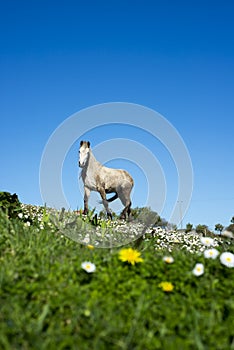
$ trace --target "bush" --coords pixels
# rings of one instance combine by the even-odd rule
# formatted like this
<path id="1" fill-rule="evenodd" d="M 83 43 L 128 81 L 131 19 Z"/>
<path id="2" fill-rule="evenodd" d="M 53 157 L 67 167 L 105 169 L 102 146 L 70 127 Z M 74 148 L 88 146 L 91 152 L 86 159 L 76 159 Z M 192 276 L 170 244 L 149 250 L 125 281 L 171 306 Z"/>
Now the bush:
<path id="1" fill-rule="evenodd" d="M 230 224 L 226 229 L 226 230 L 231 232 L 234 233 L 234 224 Z"/>
<path id="2" fill-rule="evenodd" d="M 15 218 L 21 210 L 21 204 L 16 193 L 12 194 L 11 194 L 8 192 L 0 192 L 0 209 L 10 217 L 8 218 Z"/>

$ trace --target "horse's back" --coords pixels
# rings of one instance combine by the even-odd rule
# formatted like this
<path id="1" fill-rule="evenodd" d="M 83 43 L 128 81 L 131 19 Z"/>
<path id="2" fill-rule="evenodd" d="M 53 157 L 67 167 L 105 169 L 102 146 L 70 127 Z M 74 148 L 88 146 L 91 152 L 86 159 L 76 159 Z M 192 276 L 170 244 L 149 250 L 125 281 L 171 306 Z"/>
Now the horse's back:
<path id="1" fill-rule="evenodd" d="M 116 188 L 127 183 L 132 187 L 133 187 L 134 183 L 133 179 L 129 173 L 126 170 L 109 168 L 105 167 L 102 167 L 102 171 L 100 175 L 102 178 L 105 184 L 110 187 L 114 187 Z"/>

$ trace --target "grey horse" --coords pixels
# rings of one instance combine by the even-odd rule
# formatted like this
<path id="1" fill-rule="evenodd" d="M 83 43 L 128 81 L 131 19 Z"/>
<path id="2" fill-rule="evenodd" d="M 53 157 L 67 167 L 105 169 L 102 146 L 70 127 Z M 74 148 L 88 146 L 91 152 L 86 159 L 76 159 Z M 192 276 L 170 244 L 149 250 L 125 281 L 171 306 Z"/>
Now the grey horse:
<path id="1" fill-rule="evenodd" d="M 104 206 L 108 217 L 112 218 L 111 212 L 109 208 L 108 203 L 118 198 L 120 199 L 124 207 L 123 211 L 121 212 L 120 219 L 126 219 L 130 216 L 131 210 L 131 203 L 130 194 L 134 184 L 134 182 L 132 178 L 128 172 L 124 170 L 109 168 L 104 166 L 99 162 L 95 158 L 90 147 L 90 141 L 81 141 L 79 151 L 79 167 L 82 167 L 81 175 L 84 185 L 84 214 L 87 214 L 88 210 L 88 202 L 91 191 L 96 191 L 100 193 L 102 200 Z M 109 193 L 114 193 L 114 196 L 108 199 L 105 197 Z"/>

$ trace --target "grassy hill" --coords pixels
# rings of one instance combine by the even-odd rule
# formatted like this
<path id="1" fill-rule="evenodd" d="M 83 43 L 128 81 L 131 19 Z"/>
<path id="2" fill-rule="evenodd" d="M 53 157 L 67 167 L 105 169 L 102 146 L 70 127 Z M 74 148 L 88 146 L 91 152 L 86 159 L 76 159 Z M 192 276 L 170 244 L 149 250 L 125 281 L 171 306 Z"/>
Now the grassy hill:
<path id="1" fill-rule="evenodd" d="M 68 237 L 56 227 L 45 209 L 30 206 L 17 218 L 10 219 L 0 210 L 0 349 L 6 350 L 23 349 L 77 349 L 82 350 L 101 349 L 148 349 L 234 349 L 234 301 L 233 297 L 234 283 L 234 268 L 226 266 L 228 261 L 232 264 L 232 255 L 225 261 L 221 258 L 224 251 L 234 253 L 233 240 L 225 238 L 202 242 L 199 236 L 164 231 L 145 233 L 143 237 L 123 247 L 117 246 L 110 249 L 94 247 L 93 241 L 82 244 Z M 203 252 L 210 248 L 204 244 L 214 246 L 219 254 L 216 258 L 211 254 L 207 259 Z"/>

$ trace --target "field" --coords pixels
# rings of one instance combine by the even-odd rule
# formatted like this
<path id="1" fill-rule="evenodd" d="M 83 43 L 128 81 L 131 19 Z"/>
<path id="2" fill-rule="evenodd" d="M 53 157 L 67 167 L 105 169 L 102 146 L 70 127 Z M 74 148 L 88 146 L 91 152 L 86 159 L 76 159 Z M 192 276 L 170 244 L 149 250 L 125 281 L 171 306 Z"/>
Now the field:
<path id="1" fill-rule="evenodd" d="M 209 349 L 234 349 L 234 270 L 233 255 L 221 254 L 225 252 L 234 253 L 233 239 L 223 237 L 202 239 L 194 234 L 160 231 L 145 233 L 143 237 L 123 247 L 99 248 L 87 240 L 86 245 L 69 238 L 55 227 L 45 209 L 35 209 L 31 208 L 20 217 L 9 220 L 6 214 L 0 211 L 0 327 L 1 331 L 0 349 L 4 350 L 27 349 L 50 350 L 74 349 L 83 350 L 98 349 L 154 350 L 159 349 Z"/>

